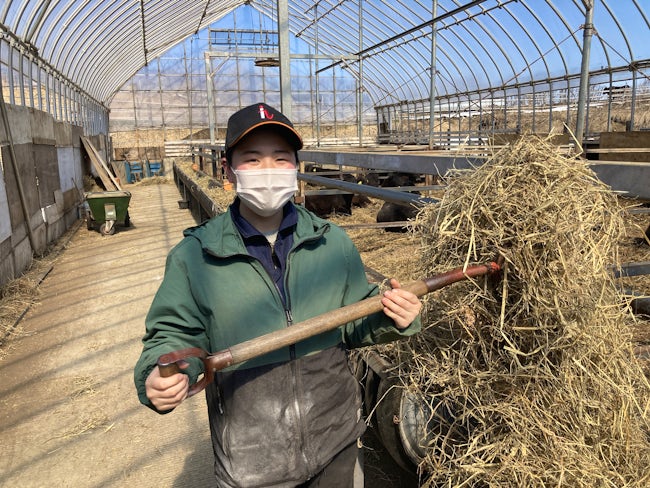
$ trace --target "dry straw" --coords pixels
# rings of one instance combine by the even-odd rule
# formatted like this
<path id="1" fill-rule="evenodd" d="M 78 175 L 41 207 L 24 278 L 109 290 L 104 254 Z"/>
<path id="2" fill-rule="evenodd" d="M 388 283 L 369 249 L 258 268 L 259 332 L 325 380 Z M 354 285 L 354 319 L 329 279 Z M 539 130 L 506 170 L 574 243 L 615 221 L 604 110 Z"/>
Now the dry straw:
<path id="1" fill-rule="evenodd" d="M 427 453 L 420 463 L 422 487 L 640 487 L 650 486 L 649 385 L 632 351 L 629 327 L 632 317 L 614 283 L 608 266 L 618 262 L 616 244 L 623 231 L 622 213 L 615 196 L 594 175 L 582 159 L 565 156 L 544 140 L 523 139 L 493 155 L 488 162 L 475 170 L 453 171 L 448 177 L 448 188 L 441 202 L 420 212 L 415 230 L 422 240 L 421 277 L 459 266 L 490 261 L 501 255 L 507 260 L 501 279 L 459 282 L 425 298 L 424 331 L 410 340 L 380 350 L 396 366 L 395 375 L 420 405 L 428 424 L 419 441 Z"/>

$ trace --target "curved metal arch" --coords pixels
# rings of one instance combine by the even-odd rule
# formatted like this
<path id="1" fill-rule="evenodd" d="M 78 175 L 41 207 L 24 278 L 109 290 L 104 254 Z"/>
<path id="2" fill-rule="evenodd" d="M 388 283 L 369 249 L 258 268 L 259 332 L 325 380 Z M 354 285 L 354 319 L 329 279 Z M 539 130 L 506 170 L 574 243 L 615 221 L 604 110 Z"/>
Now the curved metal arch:
<path id="1" fill-rule="evenodd" d="M 422 40 L 418 38 L 413 38 L 403 41 L 401 44 L 387 47 L 386 49 L 378 52 L 387 53 L 390 51 L 397 52 L 404 49 L 406 45 L 412 46 L 415 43 L 422 44 L 422 49 L 428 53 L 430 53 L 430 48 L 424 44 Z M 466 87 L 466 89 L 469 85 L 462 75 L 462 72 L 453 60 L 453 57 L 447 55 L 446 51 L 443 51 L 450 63 L 453 64 Z M 428 90 L 429 78 L 423 81 L 422 85 L 427 88 L 426 94 L 421 92 L 417 99 L 422 99 L 428 97 L 430 92 Z M 418 61 L 418 59 L 414 58 L 418 63 L 422 69 L 423 73 L 430 69 L 428 58 L 424 60 L 424 64 Z M 423 38 L 429 38 L 430 34 L 425 33 L 421 34 Z M 424 58 L 419 50 L 417 51 L 421 58 Z M 393 8 L 392 10 L 396 13 L 400 13 Z M 439 45 L 437 49 L 441 49 Z M 457 52 L 461 58 L 460 53 Z M 450 42 L 449 44 L 453 46 Z"/>
<path id="2" fill-rule="evenodd" d="M 438 28 L 437 34 L 445 40 L 448 44 L 453 45 L 453 43 L 447 40 L 445 36 L 445 32 L 448 31 L 459 39 L 467 47 L 468 51 L 473 53 L 475 57 L 477 57 L 473 50 L 453 28 L 454 25 L 466 31 L 470 35 L 477 45 L 481 47 L 491 61 L 502 81 L 503 84 L 504 78 L 499 65 L 490 53 L 485 47 L 483 42 L 479 40 L 471 30 L 467 28 L 463 19 L 457 20 L 455 18 L 453 23 L 442 24 L 443 28 Z M 439 44 L 438 49 L 443 49 Z M 485 72 L 485 68 L 482 65 L 482 67 Z M 488 75 L 488 81 L 490 78 Z"/>
<path id="3" fill-rule="evenodd" d="M 456 49 L 454 42 L 447 40 L 444 32 L 437 31 L 436 35 L 446 41 L 449 46 L 453 49 L 464 62 L 475 81 L 475 89 L 480 88 L 480 83 L 468 60 Z M 454 36 L 474 58 L 483 71 L 486 79 L 490 79 L 489 74 L 474 51 L 474 50 L 469 47 L 463 38 L 452 29 L 450 29 L 449 34 Z M 445 51 L 444 46 L 438 46 L 438 49 L 444 53 L 449 58 Z M 468 90 L 469 92 L 469 88 L 465 82 Z"/>
<path id="4" fill-rule="evenodd" d="M 15 11 L 19 10 L 20 6 L 12 9 L 17 3 L 5 1 L 0 12 L 0 21 L 1 23 L 10 27 L 13 34 L 19 37 L 17 32 L 15 32 L 19 26 L 14 22 L 8 22 L 9 17 L 10 13 L 14 13 L 13 19 L 15 18 Z M 27 3 L 29 3 L 29 0 L 23 0 Z"/>
<path id="5" fill-rule="evenodd" d="M 98 84 L 98 88 L 103 98 L 107 98 L 113 95 L 116 86 L 121 86 L 140 72 L 145 66 L 138 58 L 130 57 L 126 53 L 122 57 L 113 59 L 111 64 L 107 65 L 106 68 L 116 74 L 111 77 L 106 77 L 102 79 L 102 83 Z M 139 41 L 136 33 L 132 33 L 132 37 L 135 37 L 135 42 Z"/>
<path id="6" fill-rule="evenodd" d="M 39 4 L 34 10 L 34 14 L 28 24 L 25 33 L 25 41 L 32 44 L 35 32 L 40 26 L 47 12 L 50 8 L 51 4 L 51 0 L 46 0 Z"/>
<path id="7" fill-rule="evenodd" d="M 397 82 L 397 84 L 392 83 L 390 88 L 395 92 L 396 96 L 398 91 L 403 95 L 399 99 L 403 100 L 409 98 L 416 98 L 416 95 L 413 91 L 412 83 L 417 74 L 409 78 L 409 77 L 404 76 L 402 70 L 393 70 L 393 72 L 389 79 Z M 376 78 L 385 80 L 389 78 L 382 72 L 387 67 L 377 57 L 377 61 L 365 58 L 364 61 L 364 72 L 369 73 L 374 73 Z M 400 65 L 400 58 L 393 52 L 386 51 L 381 54 L 383 55 L 391 60 L 390 65 Z M 409 96 L 407 93 L 407 89 L 410 94 Z"/>
<path id="8" fill-rule="evenodd" d="M 73 7 L 74 3 L 69 3 L 68 8 L 61 8 L 57 13 L 57 6 L 62 2 L 54 0 L 54 3 L 50 2 L 50 12 L 42 18 L 38 25 L 34 29 L 32 36 L 34 42 L 40 46 L 42 46 L 41 51 L 44 56 L 48 50 L 52 54 L 52 46 L 50 43 L 52 32 L 56 26 L 58 30 L 61 26 L 63 16 L 67 11 Z M 45 32 L 42 31 L 46 28 Z"/>
<path id="9" fill-rule="evenodd" d="M 501 45 L 494 37 L 490 31 L 484 27 L 482 23 L 477 19 L 474 18 L 475 16 L 470 19 L 476 25 L 482 29 L 482 30 L 490 39 L 499 50 L 504 58 L 507 62 L 513 74 L 516 75 L 516 71 L 514 66 L 507 53 Z M 459 6 L 458 0 L 452 0 L 455 5 Z"/>
<path id="10" fill-rule="evenodd" d="M 62 15 L 72 7 L 72 4 L 64 8 L 54 17 L 48 22 L 45 18 L 36 34 L 37 39 L 43 38 L 40 43 L 48 47 L 48 51 L 52 52 L 49 57 L 55 62 L 54 57 L 60 57 L 62 51 L 65 51 L 69 36 L 62 36 L 61 33 L 66 27 L 61 24 L 68 24 L 67 19 L 64 23 Z M 107 2 L 99 6 L 102 13 L 108 11 L 110 12 L 106 19 L 102 21 L 102 25 L 106 23 L 115 15 L 122 16 L 132 14 L 128 9 L 121 9 L 125 2 L 118 4 L 115 2 Z M 94 21 L 88 21 L 88 27 L 84 30 L 95 29 L 95 35 L 91 41 L 98 38 L 102 31 L 95 18 Z M 40 31 L 47 26 L 46 30 Z M 56 49 L 61 45 L 61 49 Z"/>
<path id="11" fill-rule="evenodd" d="M 388 96 L 394 99 L 395 103 L 406 99 L 405 92 L 402 88 L 407 87 L 411 90 L 410 86 L 415 78 L 421 74 L 416 72 L 411 78 L 406 78 L 402 77 L 398 80 L 394 78 L 390 87 L 383 86 L 375 80 L 386 80 L 386 76 L 382 74 L 386 66 L 386 62 L 378 57 L 377 58 L 364 60 L 364 72 L 371 74 L 363 77 L 366 83 L 370 83 L 376 87 L 376 93 L 372 97 L 377 101 L 386 100 Z M 394 60 L 394 53 L 385 52 L 380 54 Z M 395 84 L 396 81 L 401 81 L 401 84 Z"/>
<path id="12" fill-rule="evenodd" d="M 436 64 L 438 69 L 440 64 L 445 65 L 440 59 L 440 52 L 446 60 L 456 69 L 456 75 L 460 78 L 465 88 L 459 91 L 470 91 L 470 86 L 464 76 L 462 71 L 458 65 L 454 60 L 454 56 L 450 56 L 447 52 L 444 46 L 439 42 L 437 48 L 438 54 L 435 54 L 439 61 Z M 452 43 L 448 43 L 450 47 L 463 61 L 468 68 L 474 79 L 478 85 L 478 80 L 474 74 L 473 71 L 463 56 L 456 49 Z M 448 73 L 452 79 L 455 77 L 452 77 L 450 72 Z M 427 96 L 429 95 L 427 92 Z"/>
<path id="13" fill-rule="evenodd" d="M 332 38 L 332 37 L 326 34 L 328 40 L 326 45 L 330 47 L 332 46 L 336 46 L 336 38 Z M 400 64 L 400 59 L 397 58 L 394 53 L 389 53 L 391 54 L 387 54 L 396 64 Z M 411 79 L 406 79 L 401 76 L 401 73 L 398 73 L 399 78 L 400 78 L 405 82 L 401 86 L 405 86 Z M 364 67 L 365 65 L 364 71 L 368 70 L 367 63 L 369 62 L 367 57 L 364 61 Z M 319 44 L 322 44 L 322 35 L 319 35 Z M 356 32 L 349 35 L 353 36 L 356 35 Z M 352 51 L 356 51 L 356 46 L 352 50 Z M 328 39 L 332 39 L 331 41 Z"/>
<path id="14" fill-rule="evenodd" d="M 6 1 L 0 12 L 0 22 L 5 25 L 10 24 L 7 20 L 9 13 L 10 8 L 12 5 L 12 3 L 8 1 Z M 13 27 L 15 26 L 11 25 L 8 27 L 15 28 Z"/>
<path id="15" fill-rule="evenodd" d="M 496 23 L 520 55 L 522 60 L 525 65 L 524 69 L 528 69 L 530 80 L 535 80 L 531 69 L 531 66 L 526 55 L 523 52 L 521 48 L 518 44 L 513 38 L 511 34 L 503 26 L 500 22 L 493 18 L 492 14 L 488 10 L 485 14 Z M 519 71 L 513 74 L 518 83 L 521 71 Z"/>
<path id="16" fill-rule="evenodd" d="M 443 68 L 437 70 L 438 77 L 437 78 L 443 86 L 449 85 L 454 89 L 448 89 L 444 90 L 445 94 L 444 96 L 439 96 L 438 98 L 440 104 L 440 100 L 444 98 L 444 99 L 448 100 L 452 97 L 457 93 L 461 91 L 456 84 L 454 78 L 449 71 Z M 447 75 L 443 77 L 443 73 Z"/>
<path id="17" fill-rule="evenodd" d="M 477 62 L 477 65 L 481 67 L 486 78 L 489 79 L 489 75 L 479 58 L 474 51 L 465 41 L 462 36 L 457 34 L 453 28 L 446 29 L 443 23 L 443 29 L 436 28 L 436 35 L 442 38 L 464 62 L 475 81 L 475 86 L 477 89 L 481 86 L 475 74 L 470 65 L 463 55 L 455 46 L 455 42 L 449 42 L 445 36 L 446 31 L 457 39 L 466 48 L 467 52 L 471 54 Z M 422 21 L 426 21 L 427 19 L 419 15 L 411 9 L 408 10 Z M 453 57 L 448 56 L 444 48 L 437 47 L 445 54 L 446 58 L 451 60 L 453 63 Z M 425 38 L 430 39 L 431 35 L 424 33 Z M 465 80 L 465 85 L 469 91 L 469 86 Z M 459 73 L 463 72 L 457 66 Z M 414 39 L 416 43 L 419 39 Z M 424 7 L 423 11 L 427 11 Z M 430 54 L 430 46 L 428 50 Z"/>
<path id="18" fill-rule="evenodd" d="M 97 29 L 89 35 L 87 44 L 90 46 L 87 50 L 87 55 L 77 63 L 71 71 L 71 73 L 80 78 L 85 78 L 89 73 L 90 68 L 96 66 L 98 60 L 107 59 L 111 59 L 105 55 L 114 47 L 110 42 L 105 42 L 106 39 L 115 41 L 117 36 L 108 36 L 101 29 Z M 128 15 L 128 11 L 113 10 L 107 17 L 107 23 L 110 19 L 111 24 L 119 24 L 124 17 Z M 128 38 L 120 37 L 124 46 L 129 45 Z M 140 29 L 130 29 L 130 32 L 140 35 Z M 122 28 L 122 34 L 129 31 Z"/>
<path id="19" fill-rule="evenodd" d="M 401 99 L 409 98 L 406 92 L 409 91 L 411 99 L 418 99 L 428 95 L 428 89 L 425 93 L 417 87 L 428 88 L 428 83 L 422 83 L 424 75 L 430 68 L 429 64 L 425 59 L 423 63 L 422 57 L 417 57 L 410 51 L 409 56 L 411 62 L 407 64 L 413 67 L 413 76 L 409 77 L 402 76 L 403 70 L 391 70 L 391 79 L 395 79 L 399 75 L 398 85 L 403 95 Z M 404 53 L 399 50 L 399 48 L 392 47 L 382 51 L 381 54 L 392 59 L 396 66 L 403 66 L 405 61 Z M 378 72 L 377 75 L 384 79 L 389 77 L 385 74 Z M 372 63 L 372 56 L 364 60 L 365 63 Z M 418 83 L 414 82 L 417 78 L 421 81 Z M 404 83 L 399 83 L 399 80 L 405 80 Z"/>
<path id="20" fill-rule="evenodd" d="M 449 24 L 443 24 L 443 28 L 438 30 L 438 35 L 440 35 L 449 45 L 453 45 L 453 43 L 448 41 L 445 36 L 444 30 L 450 30 L 453 34 L 453 30 Z M 471 35 L 478 45 L 483 45 L 470 30 L 465 27 L 463 22 L 456 19 L 451 25 L 461 25 Z M 499 65 L 490 54 L 490 59 L 492 60 L 495 67 L 498 73 L 500 73 Z M 456 65 L 456 68 L 461 75 L 462 71 Z M 466 43 L 464 43 L 468 48 L 469 52 L 473 52 Z M 404 42 L 410 44 L 413 40 L 408 40 Z M 438 49 L 445 49 L 440 47 L 442 43 L 438 45 Z M 448 58 L 453 59 L 453 57 L 447 55 Z M 464 81 L 468 88 L 469 86 L 464 79 Z M 454 33 L 453 35 L 461 37 Z"/>
<path id="21" fill-rule="evenodd" d="M 526 9 L 537 22 L 539 26 L 540 26 L 556 48 L 555 50 L 557 54 L 561 60 L 564 67 L 564 72 L 567 73 L 569 72 L 567 62 L 561 50 L 557 49 L 557 44 L 552 35 L 545 25 L 539 17 L 536 11 L 533 10 L 525 3 L 520 4 Z M 548 78 L 552 77 L 550 69 L 548 69 Z M 544 60 L 546 57 L 544 54 Z"/>
<path id="22" fill-rule="evenodd" d="M 24 25 L 23 33 L 18 31 L 14 33 L 24 40 L 29 27 L 29 20 L 23 24 L 22 19 L 23 16 L 27 10 L 33 11 L 33 8 L 30 9 L 31 3 L 33 3 L 28 0 L 23 0 L 22 4 L 17 7 L 16 12 L 17 12 L 16 17 L 15 23 L 17 27 Z M 5 8 L 7 15 L 9 10 L 11 2 L 7 2 L 6 9 Z"/>
<path id="23" fill-rule="evenodd" d="M 420 92 L 419 94 L 412 91 L 416 88 L 413 84 L 414 77 L 406 79 L 400 76 L 400 79 L 405 82 L 397 84 L 405 94 L 405 98 L 411 97 L 416 99 L 424 95 Z M 370 22 L 373 26 L 374 30 L 382 33 L 384 38 L 392 35 L 392 32 L 388 32 L 383 29 L 383 22 L 375 16 L 375 11 L 371 10 L 367 10 L 364 14 L 371 19 L 376 19 L 374 23 Z M 403 65 L 404 59 L 404 53 L 390 52 L 391 50 L 396 51 L 392 48 L 381 51 L 386 55 L 393 59 L 396 65 Z M 414 65 L 418 65 L 422 72 L 428 67 L 428 64 L 422 64 L 418 57 L 409 52 L 408 55 Z M 351 11 L 346 13 L 347 18 L 352 22 L 358 21 L 356 13 Z M 370 62 L 371 57 L 366 57 L 364 62 Z M 410 92 L 410 96 L 406 94 L 406 86 Z M 388 8 L 392 8 L 392 6 L 383 4 Z M 356 51 L 357 45 L 351 50 Z M 386 75 L 382 77 L 386 80 Z"/>
<path id="24" fill-rule="evenodd" d="M 543 82 L 544 73 L 533 69 L 537 61 L 543 61 L 547 79 L 577 74 L 575 62 L 582 49 L 578 26 L 583 23 L 585 8 L 582 0 L 519 0 L 486 0 L 479 9 L 479 3 L 466 0 L 440 0 L 441 8 L 451 12 L 457 7 L 468 6 L 439 27 L 440 44 L 438 48 L 445 65 L 440 67 L 440 90 L 451 96 L 453 91 L 467 91 L 473 84 L 487 83 L 488 90 L 504 86 L 510 68 L 515 80 L 522 78 L 520 58 L 532 81 Z M 3 23 L 20 39 L 37 49 L 43 60 L 93 97 L 95 93 L 114 93 L 133 70 L 135 74 L 146 61 L 139 3 L 134 0 L 5 0 L 0 13 Z M 159 0 L 147 0 L 145 32 L 147 51 L 152 57 L 160 55 L 172 44 L 200 27 L 246 3 L 254 8 L 274 12 L 274 0 L 250 0 L 214 2 L 206 9 L 206 0 L 192 0 L 172 4 Z M 595 43 L 598 54 L 610 68 L 621 59 L 630 64 L 647 48 L 634 37 L 650 25 L 644 0 L 626 0 L 626 16 L 619 0 L 595 0 L 597 21 L 610 27 Z M 395 43 L 376 55 L 375 59 L 413 68 L 407 72 L 383 73 L 381 65 L 366 57 L 365 81 L 371 76 L 376 86 L 392 84 L 400 98 L 420 98 L 430 88 L 430 78 L 426 77 L 427 55 L 426 28 L 422 35 L 414 33 L 400 46 Z M 364 23 L 388 41 L 400 28 L 390 22 L 385 27 L 380 15 L 401 19 L 404 25 L 412 25 L 420 18 L 427 22 L 430 0 L 372 0 L 366 8 L 369 13 Z M 322 18 L 323 36 L 331 45 L 323 51 L 336 52 L 335 45 L 348 45 L 355 51 L 358 0 L 327 0 L 327 7 L 332 13 Z M 313 0 L 290 0 L 290 27 L 295 32 L 315 21 L 304 14 L 314 7 Z M 627 15 L 635 16 L 634 31 L 626 30 Z M 516 44 L 522 38 L 531 42 Z M 543 53 L 548 40 L 550 49 Z M 111 37 L 122 37 L 119 42 Z"/>
<path id="25" fill-rule="evenodd" d="M 418 76 L 418 72 L 414 72 L 412 77 L 403 77 L 400 72 L 399 78 L 392 76 L 390 86 L 379 92 L 378 95 L 384 94 L 388 94 L 397 101 L 409 99 L 415 99 L 416 95 L 413 91 L 413 80 Z M 376 80 L 387 80 L 387 77 L 382 73 L 386 68 L 386 63 L 379 58 L 375 60 L 364 60 L 364 72 L 372 75 L 363 78 L 372 78 Z M 394 53 L 382 53 L 393 60 L 394 59 Z M 385 96 L 377 96 L 374 98 L 385 99 Z"/>
<path id="26" fill-rule="evenodd" d="M 399 97 L 397 92 L 402 86 L 393 86 L 390 90 L 384 86 L 380 86 L 377 82 L 373 82 L 373 85 L 377 86 L 376 93 L 374 97 L 375 103 L 378 104 L 393 105 L 401 103 L 407 100 L 403 97 Z M 404 84 L 408 83 L 412 80 L 407 80 Z"/>
<path id="27" fill-rule="evenodd" d="M 49 51 L 49 59 L 55 62 L 52 56 L 56 54 L 55 48 L 57 40 L 61 37 L 60 33 L 65 30 L 67 23 L 64 19 L 67 12 L 71 10 L 77 3 L 76 2 L 66 2 L 62 0 L 52 0 L 48 13 L 44 14 L 38 25 L 34 27 L 33 36 L 34 42 L 41 46 L 42 55 L 47 55 Z M 55 30 L 59 35 L 52 37 Z M 113 2 L 106 4 L 109 6 L 113 6 Z M 50 41 L 54 38 L 54 42 Z"/>
<path id="28" fill-rule="evenodd" d="M 86 44 L 92 47 L 97 43 L 99 43 L 100 35 L 104 31 L 97 26 L 98 19 L 108 11 L 106 7 L 99 12 L 99 15 L 94 16 L 95 22 L 85 22 L 89 16 L 87 14 L 78 20 L 75 19 L 76 15 L 71 17 L 69 23 L 78 22 L 79 28 L 74 29 L 74 35 L 70 36 L 61 47 L 59 55 L 56 60 L 63 68 L 68 67 L 72 73 L 75 71 L 73 61 L 68 61 L 72 56 L 73 60 L 78 54 L 78 50 Z M 105 22 L 108 22 L 113 14 L 118 14 L 120 10 L 117 10 L 106 16 Z M 73 49 L 67 49 L 68 44 L 72 46 L 78 46 L 77 50 Z M 120 16 L 131 13 L 127 10 L 120 14 Z M 117 17 L 117 21 L 121 17 Z"/>
<path id="29" fill-rule="evenodd" d="M 141 32 L 140 27 L 138 24 L 131 32 L 130 37 L 133 38 L 132 45 L 137 47 L 136 52 L 142 52 L 141 58 L 135 57 L 126 58 L 132 62 L 124 64 L 122 60 L 125 54 L 114 61 L 115 70 L 109 70 L 112 72 L 124 72 L 126 67 L 127 73 L 132 66 L 132 73 L 127 76 L 113 76 L 112 80 L 117 80 L 106 88 L 108 97 L 110 97 L 124 82 L 137 73 L 140 68 L 144 65 L 144 53 L 139 49 L 141 46 Z M 157 57 L 154 50 L 160 50 L 161 55 L 167 47 L 167 45 L 161 45 L 152 47 L 153 58 Z M 102 43 L 103 48 L 98 51 L 98 57 L 103 57 L 102 54 L 108 49 L 112 49 L 111 45 L 103 46 L 107 43 Z M 78 69 L 84 69 L 89 73 L 93 65 L 89 65 L 85 68 L 81 67 Z M 175 43 L 183 40 L 181 39 L 176 39 Z M 150 39 L 158 39 L 158 37 L 154 36 Z M 191 33 L 186 35 L 190 37 Z M 109 78 L 107 82 L 112 81 Z"/>
<path id="30" fill-rule="evenodd" d="M 607 61 L 607 65 L 611 67 L 611 61 L 608 46 L 606 42 L 601 37 L 597 35 L 597 30 L 594 36 L 599 43 L 602 51 Z M 581 6 L 577 5 L 576 0 L 573 0 L 576 7 L 581 12 L 583 16 L 586 15 L 586 11 L 581 10 Z M 581 45 L 579 49 L 582 57 L 583 46 Z M 592 49 L 593 52 L 593 46 Z"/>
<path id="31" fill-rule="evenodd" d="M 184 38 L 188 35 L 188 30 L 185 23 L 177 21 L 184 16 L 194 18 L 193 11 L 204 20 L 203 16 L 204 7 L 202 2 L 194 2 L 189 8 L 184 2 L 178 2 L 171 11 L 169 3 L 161 3 L 154 6 L 146 12 L 145 21 L 145 29 L 150 40 L 153 41 L 160 37 L 158 33 L 166 33 L 167 35 L 162 37 L 172 37 L 171 41 L 166 40 L 158 44 L 151 43 L 154 47 L 149 50 L 153 52 L 160 45 L 167 45 L 171 42 L 177 41 L 179 37 Z M 172 21 L 173 27 L 171 30 L 168 21 Z M 179 36 L 178 32 L 183 32 L 186 34 Z"/>
<path id="32" fill-rule="evenodd" d="M 564 17 L 554 4 L 552 0 L 545 0 L 547 5 L 548 5 L 565 27 L 569 36 L 572 37 L 575 43 L 579 52 L 581 49 L 581 42 Z M 560 47 L 561 43 L 551 35 L 551 39 L 553 40 L 555 46 Z"/>
<path id="33" fill-rule="evenodd" d="M 631 62 L 634 58 L 632 47 L 624 32 L 618 19 L 605 1 L 602 4 L 605 9 L 608 13 L 617 27 L 627 47 L 629 55 L 629 59 Z M 597 37 L 604 51 L 609 64 L 611 65 L 609 54 L 608 56 L 607 46 L 604 41 L 599 35 Z"/>
<path id="34" fill-rule="evenodd" d="M 430 42 L 427 46 L 422 39 L 430 39 L 430 34 L 423 31 L 421 36 L 415 36 L 389 48 L 393 51 L 398 52 L 403 54 L 407 46 L 416 47 L 421 46 L 422 50 L 416 50 L 419 58 L 412 57 L 419 65 L 421 69 L 421 73 L 429 72 L 429 78 L 423 79 L 425 75 L 420 75 L 421 85 L 425 90 L 421 91 L 416 100 L 430 97 L 429 91 L 430 77 L 434 75 L 431 73 L 430 58 L 431 47 Z M 453 62 L 453 58 L 447 57 L 461 75 L 461 78 L 467 87 L 467 83 L 457 65 Z M 393 5 L 387 5 L 387 7 L 398 15 L 403 16 Z M 417 14 L 410 8 L 410 13 L 414 16 Z M 425 57 L 421 52 L 424 52 L 429 55 Z M 420 63 L 419 59 L 423 60 Z"/>
<path id="35" fill-rule="evenodd" d="M 87 62 L 77 64 L 74 73 L 81 78 L 86 78 L 93 75 L 96 71 L 95 59 L 105 59 L 110 60 L 110 64 L 108 63 L 104 64 L 103 72 L 115 72 L 115 68 L 119 72 L 126 72 L 130 74 L 123 76 L 104 76 L 96 85 L 97 87 L 109 84 L 109 86 L 122 86 L 126 80 L 135 75 L 144 64 L 144 60 L 135 56 L 131 53 L 124 50 L 119 57 L 106 55 L 113 52 L 117 46 L 110 42 L 105 42 L 96 47 L 94 53 L 94 57 Z M 139 31 L 132 31 L 129 35 L 135 39 L 131 42 L 138 43 L 140 39 L 140 35 Z M 105 95 L 103 87 L 101 90 L 97 89 L 97 92 L 102 94 L 100 99 L 104 99 Z M 125 63 L 122 59 L 126 57 L 131 63 Z M 122 37 L 121 40 L 128 40 L 129 38 Z M 106 91 L 113 91 L 110 88 Z M 132 71 L 130 66 L 133 66 Z"/>
<path id="36" fill-rule="evenodd" d="M 453 43 L 448 43 L 450 47 L 458 56 L 468 68 L 471 75 L 475 83 L 475 88 L 471 88 L 464 74 L 464 72 L 454 60 L 454 56 L 449 54 L 442 43 L 438 42 L 437 46 L 436 63 L 436 76 L 443 72 L 446 73 L 448 78 L 451 80 L 456 91 L 466 92 L 477 88 L 479 83 L 478 79 L 465 58 L 455 47 Z M 438 87 L 438 75 L 434 81 L 436 82 L 436 92 L 439 96 L 443 95 L 448 96 L 448 91 Z M 448 67 L 450 63 L 455 70 L 455 76 Z M 456 83 L 460 80 L 465 87 L 462 88 Z M 424 98 L 430 98 L 429 88 Z M 430 80 L 425 81 L 430 85 Z"/>
<path id="37" fill-rule="evenodd" d="M 643 7 L 639 7 L 638 0 L 632 0 L 633 3 L 637 9 L 637 10 L 643 19 L 645 23 L 649 30 L 650 30 L 650 22 L 644 12 L 642 8 Z"/>
<path id="38" fill-rule="evenodd" d="M 478 47 L 480 47 L 490 60 L 492 64 L 496 70 L 501 80 L 501 85 L 505 84 L 505 79 L 498 64 L 490 52 L 480 40 L 476 36 L 465 24 L 464 22 L 454 24 L 465 31 L 476 43 Z M 444 27 L 454 34 L 457 38 L 462 39 L 463 44 L 466 44 L 462 36 L 456 33 L 454 29 L 450 27 Z M 489 75 L 486 75 L 486 79 L 488 80 L 488 83 L 491 87 L 493 84 Z M 468 46 L 467 46 L 470 51 L 474 52 L 474 50 Z M 480 63 L 484 71 L 486 70 L 482 63 Z M 438 33 L 442 32 L 439 29 Z"/>
<path id="39" fill-rule="evenodd" d="M 355 16 L 350 16 L 346 11 L 334 11 L 330 13 L 329 19 L 335 19 L 336 31 L 332 29 L 333 33 L 331 37 L 326 30 L 322 29 L 319 30 L 319 44 L 321 44 L 324 37 L 329 39 L 333 39 L 339 42 L 334 42 L 328 41 L 327 43 L 330 47 L 337 46 L 341 46 L 342 39 L 335 34 L 342 32 L 346 32 L 345 40 L 354 39 L 358 36 L 358 29 L 354 28 L 353 22 L 359 21 Z M 350 52 L 354 52 L 357 50 L 357 46 L 352 46 L 352 42 L 348 42 L 348 47 L 343 47 Z"/>

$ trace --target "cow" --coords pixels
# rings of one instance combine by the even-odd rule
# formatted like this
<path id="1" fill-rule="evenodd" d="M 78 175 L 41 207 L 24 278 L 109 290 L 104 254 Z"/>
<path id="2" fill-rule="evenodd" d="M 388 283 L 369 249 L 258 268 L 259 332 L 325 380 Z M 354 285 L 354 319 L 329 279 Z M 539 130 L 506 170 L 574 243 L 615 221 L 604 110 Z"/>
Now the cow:
<path id="1" fill-rule="evenodd" d="M 375 219 L 379 223 L 407 221 L 415 218 L 418 212 L 418 208 L 411 204 L 404 204 L 389 202 L 385 202 L 380 209 Z M 414 186 L 417 181 L 417 176 L 413 174 L 397 172 L 391 174 L 381 183 L 380 187 L 391 187 Z M 385 227 L 385 230 L 389 232 L 406 232 L 409 228 L 405 226 Z M 419 191 L 409 190 L 409 193 L 420 194 Z"/>
<path id="2" fill-rule="evenodd" d="M 645 239 L 641 238 L 641 243 L 644 243 L 650 245 L 650 224 L 645 231 L 644 233 L 645 237 Z"/>
<path id="3" fill-rule="evenodd" d="M 320 217 L 324 218 L 336 213 L 338 214 L 351 215 L 354 195 L 350 193 L 338 193 L 334 194 L 312 195 L 305 195 L 305 208 L 313 212 Z M 305 173 L 309 173 L 316 174 L 327 171 L 319 165 L 311 163 L 305 163 Z M 322 175 L 326 177 L 339 179 L 350 182 L 356 183 L 355 177 L 349 173 L 342 173 L 334 175 Z"/>

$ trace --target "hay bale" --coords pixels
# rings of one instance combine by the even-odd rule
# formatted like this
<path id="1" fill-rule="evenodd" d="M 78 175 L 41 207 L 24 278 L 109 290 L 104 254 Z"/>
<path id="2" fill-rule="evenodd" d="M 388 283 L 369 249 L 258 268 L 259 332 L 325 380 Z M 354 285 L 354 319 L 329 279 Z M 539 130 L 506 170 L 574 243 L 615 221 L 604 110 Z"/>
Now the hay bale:
<path id="1" fill-rule="evenodd" d="M 482 279 L 455 284 L 425 298 L 424 331 L 410 340 L 378 349 L 396 368 L 394 373 L 409 393 L 418 398 L 428 424 L 419 441 L 427 453 L 420 464 L 422 486 L 567 487 L 650 486 L 649 385 L 632 351 L 629 326 L 633 319 L 607 268 L 618 262 L 616 245 L 624 228 L 617 198 L 598 180 L 582 159 L 565 157 L 543 139 L 521 140 L 497 153 L 478 169 L 450 172 L 445 197 L 437 204 L 426 208 L 418 215 L 416 230 L 422 241 L 421 277 L 469 264 L 491 261 L 501 254 L 507 262 L 501 280 Z"/>

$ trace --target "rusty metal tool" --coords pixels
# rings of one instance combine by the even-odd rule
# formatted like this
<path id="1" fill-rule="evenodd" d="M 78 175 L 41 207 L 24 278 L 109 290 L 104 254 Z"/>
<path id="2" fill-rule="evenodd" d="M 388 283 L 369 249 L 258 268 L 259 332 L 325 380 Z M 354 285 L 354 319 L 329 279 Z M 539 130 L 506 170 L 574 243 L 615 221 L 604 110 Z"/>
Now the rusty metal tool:
<path id="1" fill-rule="evenodd" d="M 293 344 L 379 311 L 383 310 L 380 294 L 355 303 L 336 309 L 295 324 L 289 327 L 260 336 L 211 354 L 200 348 L 188 348 L 171 352 L 160 356 L 157 362 L 161 376 L 167 377 L 181 371 L 177 363 L 193 357 L 201 359 L 204 364 L 204 376 L 191 387 L 187 396 L 191 396 L 203 390 L 214 378 L 214 372 Z M 419 297 L 459 281 L 488 274 L 495 274 L 501 270 L 501 262 L 490 262 L 486 264 L 458 268 L 420 280 L 403 285 L 402 289 L 410 291 Z"/>

